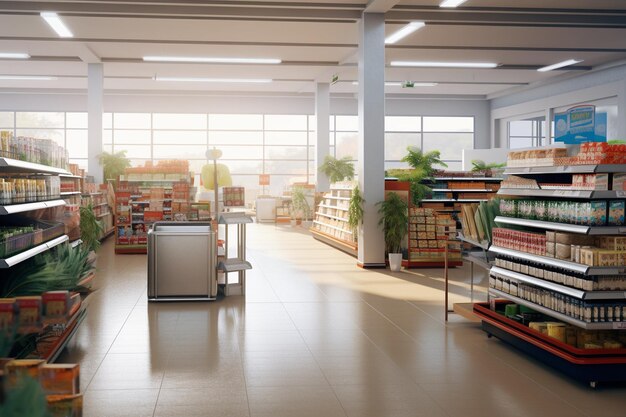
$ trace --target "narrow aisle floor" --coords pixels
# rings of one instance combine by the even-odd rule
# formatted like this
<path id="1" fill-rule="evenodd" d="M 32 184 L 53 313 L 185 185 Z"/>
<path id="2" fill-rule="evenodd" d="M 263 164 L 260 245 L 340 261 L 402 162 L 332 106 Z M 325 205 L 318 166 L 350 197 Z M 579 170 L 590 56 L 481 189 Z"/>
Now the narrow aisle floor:
<path id="1" fill-rule="evenodd" d="M 497 340 L 487 338 L 478 325 L 452 315 L 450 324 L 444 324 L 442 269 L 422 270 L 392 274 L 387 271 L 367 271 L 355 267 L 355 259 L 319 242 L 297 227 L 253 224 L 248 227 L 248 255 L 255 269 L 249 271 L 247 297 L 233 296 L 213 303 L 148 303 L 146 297 L 146 255 L 114 255 L 111 238 L 99 250 L 97 291 L 90 296 L 88 314 L 72 345 L 59 360 L 81 364 L 81 389 L 85 394 L 85 417 L 143 416 L 362 417 L 446 417 L 524 416 L 535 417 L 584 416 L 623 417 L 626 409 L 626 388 L 599 388 L 596 392 L 551 370 Z M 452 271 L 452 302 L 469 301 L 468 267 Z M 483 287 L 475 297 L 485 299 Z"/>

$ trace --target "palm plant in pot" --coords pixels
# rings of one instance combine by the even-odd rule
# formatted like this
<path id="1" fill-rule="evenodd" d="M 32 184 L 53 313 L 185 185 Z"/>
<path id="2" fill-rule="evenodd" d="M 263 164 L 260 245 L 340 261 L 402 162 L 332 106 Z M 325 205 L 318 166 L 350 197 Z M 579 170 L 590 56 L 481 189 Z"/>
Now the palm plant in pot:
<path id="1" fill-rule="evenodd" d="M 292 220 L 296 219 L 296 223 L 301 223 L 302 219 L 307 220 L 309 219 L 311 210 L 309 204 L 307 200 L 307 195 L 305 189 L 302 187 L 294 186 L 292 190 L 291 197 L 292 198 L 291 205 L 291 210 Z"/>
<path id="2" fill-rule="evenodd" d="M 408 231 L 408 203 L 401 198 L 396 192 L 391 192 L 386 195 L 386 199 L 378 203 L 379 208 L 378 212 L 380 215 L 379 226 L 383 226 L 386 251 L 388 254 L 389 262 L 391 271 L 399 272 L 401 268 L 402 258 L 402 243 Z"/>
<path id="3" fill-rule="evenodd" d="M 355 174 L 354 166 L 350 156 L 339 159 L 329 155 L 327 155 L 324 160 L 323 164 L 319 167 L 319 171 L 328 177 L 330 182 L 336 182 L 353 179 Z"/>
<path id="4" fill-rule="evenodd" d="M 355 240 L 356 240 L 358 231 L 358 226 L 362 223 L 364 214 L 363 203 L 365 202 L 363 198 L 358 185 L 354 189 L 350 198 L 348 210 L 348 224 L 353 234 Z"/>

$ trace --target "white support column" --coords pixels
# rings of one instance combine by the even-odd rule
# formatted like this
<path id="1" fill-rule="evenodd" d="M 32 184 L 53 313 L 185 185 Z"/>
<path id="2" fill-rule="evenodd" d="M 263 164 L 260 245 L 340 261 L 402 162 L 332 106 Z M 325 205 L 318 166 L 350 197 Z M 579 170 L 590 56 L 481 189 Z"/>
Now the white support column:
<path id="1" fill-rule="evenodd" d="M 626 139 L 626 78 L 621 83 L 621 87 L 618 91 L 618 116 L 617 137 L 613 138 L 607 137 L 607 140 L 616 139 Z"/>
<path id="2" fill-rule="evenodd" d="M 316 110 L 316 145 L 315 150 L 316 192 L 324 192 L 328 191 L 330 186 L 329 182 L 329 178 L 318 170 L 324 161 L 325 157 L 329 154 L 330 150 L 329 131 L 330 101 L 330 83 L 316 83 L 316 90 L 315 102 Z"/>
<path id="3" fill-rule="evenodd" d="M 103 183 L 103 171 L 99 161 L 99 155 L 103 152 L 102 144 L 103 126 L 102 122 L 103 116 L 103 63 L 90 63 L 88 66 L 88 153 L 89 175 L 93 176 L 96 183 Z"/>
<path id="4" fill-rule="evenodd" d="M 365 267 L 379 267 L 385 265 L 385 248 L 383 231 L 378 225 L 379 217 L 376 203 L 384 199 L 384 126 L 385 104 L 384 86 L 385 72 L 385 55 L 384 44 L 385 32 L 384 13 L 363 13 L 359 26 L 359 58 L 358 69 L 359 89 L 358 104 L 359 126 L 359 149 L 358 172 L 359 187 L 365 201 L 363 223 L 359 231 L 358 244 L 358 265 Z"/>
<path id="5" fill-rule="evenodd" d="M 554 117 L 554 109 L 552 108 L 548 108 L 547 110 L 546 108 L 545 119 L 546 119 L 545 124 L 545 129 L 544 133 L 546 137 L 546 144 L 550 144 L 552 133 L 553 135 L 552 128 L 552 121 Z"/>

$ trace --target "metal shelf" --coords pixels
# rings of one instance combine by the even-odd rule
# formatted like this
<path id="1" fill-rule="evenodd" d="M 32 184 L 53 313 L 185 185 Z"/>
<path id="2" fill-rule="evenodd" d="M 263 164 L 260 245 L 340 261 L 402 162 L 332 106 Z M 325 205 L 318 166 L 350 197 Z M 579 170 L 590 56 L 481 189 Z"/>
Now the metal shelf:
<path id="1" fill-rule="evenodd" d="M 17 204 L 4 206 L 0 206 L 0 215 L 8 215 L 17 213 L 49 208 L 53 207 L 62 206 L 66 204 L 64 200 L 55 200 L 45 201 L 30 203 Z"/>
<path id="2" fill-rule="evenodd" d="M 498 191 L 497 195 L 518 196 L 541 197 L 559 197 L 589 199 L 610 199 L 626 197 L 626 191 L 616 191 L 610 190 L 606 191 L 596 190 L 577 190 L 555 189 L 528 189 L 522 188 L 518 189 L 514 188 L 502 188 Z"/>
<path id="3" fill-rule="evenodd" d="M 349 211 L 348 208 L 345 208 L 336 206 L 321 204 L 319 204 L 319 207 L 322 207 L 331 209 L 335 209 L 343 211 Z"/>
<path id="4" fill-rule="evenodd" d="M 63 173 L 58 175 L 63 178 L 78 179 L 83 179 L 83 177 L 69 173 L 65 174 Z"/>
<path id="5" fill-rule="evenodd" d="M 327 199 L 340 200 L 345 201 L 349 201 L 350 199 L 350 197 L 346 197 L 330 196 L 326 195 L 322 198 Z"/>
<path id="6" fill-rule="evenodd" d="M 437 189 L 433 188 L 431 192 L 484 192 L 482 193 L 490 192 L 494 192 L 494 190 L 484 189 Z"/>
<path id="7" fill-rule="evenodd" d="M 620 173 L 626 171 L 626 166 L 619 164 L 608 164 L 604 165 L 580 165 L 558 166 L 528 167 L 511 167 L 506 169 L 504 173 L 506 175 L 540 174 L 578 173 Z"/>
<path id="8" fill-rule="evenodd" d="M 84 242 L 79 238 L 69 243 L 72 248 L 74 248 L 82 244 Z"/>
<path id="9" fill-rule="evenodd" d="M 101 218 L 108 215 L 113 214 L 109 212 L 105 213 L 102 213 L 98 215 L 96 215 L 97 218 Z"/>
<path id="10" fill-rule="evenodd" d="M 72 175 L 67 170 L 63 169 L 40 164 L 17 160 L 10 158 L 0 157 L 0 172 L 27 172 L 32 173 L 55 174 L 59 175 L 61 174 L 68 175 Z"/>
<path id="11" fill-rule="evenodd" d="M 511 249 L 491 245 L 489 251 L 502 255 L 516 258 L 564 269 L 575 272 L 587 275 L 620 275 L 626 273 L 626 266 L 618 267 L 594 267 L 586 265 L 533 254 L 518 251 Z"/>
<path id="12" fill-rule="evenodd" d="M 313 223 L 318 224 L 322 226 L 331 228 L 345 233 L 352 234 L 352 232 L 338 227 L 314 220 Z"/>
<path id="13" fill-rule="evenodd" d="M 489 292 L 496 297 L 507 299 L 521 305 L 523 305 L 541 313 L 555 318 L 578 327 L 589 330 L 608 330 L 616 328 L 623 328 L 623 322 L 618 322 L 588 323 L 571 317 L 531 302 L 495 289 L 491 288 L 490 287 Z"/>
<path id="14" fill-rule="evenodd" d="M 460 234 L 456 236 L 460 241 L 472 244 L 474 246 L 487 250 L 489 249 L 490 243 L 486 240 L 481 242 L 468 238 L 461 234 Z"/>
<path id="15" fill-rule="evenodd" d="M 468 255 L 461 256 L 463 260 L 467 261 L 479 266 L 488 271 L 492 268 L 492 265 L 484 259 L 482 259 L 472 254 L 468 254 Z"/>
<path id="16" fill-rule="evenodd" d="M 609 235 L 626 234 L 626 227 L 608 226 L 592 226 L 576 225 L 536 220 L 532 220 L 500 216 L 496 216 L 494 220 L 497 223 L 515 225 L 532 227 L 558 231 L 590 235 Z"/>
<path id="17" fill-rule="evenodd" d="M 247 261 L 236 258 L 230 258 L 223 261 L 219 262 L 218 269 L 227 273 L 231 272 L 235 272 L 247 270 L 252 269 L 252 265 Z"/>
<path id="18" fill-rule="evenodd" d="M 429 181 L 502 181 L 504 178 L 496 177 L 430 177 L 423 179 Z"/>
<path id="19" fill-rule="evenodd" d="M 424 199 L 420 201 L 423 202 L 477 202 L 490 201 L 487 199 Z"/>
<path id="20" fill-rule="evenodd" d="M 188 179 L 190 178 L 184 178 L 182 179 L 120 179 L 120 181 L 131 182 L 189 182 Z"/>
<path id="21" fill-rule="evenodd" d="M 60 196 L 65 196 L 78 195 L 82 193 L 79 191 L 70 191 L 66 192 L 60 192 Z"/>
<path id="22" fill-rule="evenodd" d="M 26 260 L 33 257 L 38 254 L 42 253 L 58 245 L 69 240 L 68 235 L 64 235 L 29 249 L 25 251 L 8 258 L 0 259 L 0 268 L 3 269 L 9 268 Z"/>
<path id="23" fill-rule="evenodd" d="M 586 291 L 573 288 L 549 281 L 505 269 L 497 266 L 493 266 L 490 272 L 500 276 L 514 279 L 520 282 L 524 282 L 535 286 L 543 288 L 579 299 L 584 300 L 626 300 L 626 291 Z"/>
<path id="24" fill-rule="evenodd" d="M 234 212 L 230 213 L 220 213 L 218 219 L 218 224 L 241 224 L 252 223 L 253 221 L 251 217 L 246 215 L 242 212 Z"/>
<path id="25" fill-rule="evenodd" d="M 341 221 L 346 222 L 349 220 L 344 218 L 343 218 L 319 212 L 316 212 L 315 214 L 332 219 L 338 220 Z"/>

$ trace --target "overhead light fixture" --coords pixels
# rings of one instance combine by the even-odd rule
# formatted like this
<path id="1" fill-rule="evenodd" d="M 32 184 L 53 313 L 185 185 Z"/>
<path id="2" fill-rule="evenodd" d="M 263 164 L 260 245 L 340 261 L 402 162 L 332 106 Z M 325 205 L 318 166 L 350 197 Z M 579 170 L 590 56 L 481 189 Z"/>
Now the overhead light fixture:
<path id="1" fill-rule="evenodd" d="M 231 64 L 279 64 L 283 61 L 279 59 L 269 58 L 235 58 L 213 57 L 196 57 L 174 56 L 144 56 L 142 61 L 149 62 L 171 62 L 194 63 L 208 63 Z"/>
<path id="2" fill-rule="evenodd" d="M 438 85 L 438 83 L 432 82 L 419 82 L 405 81 L 405 82 L 401 84 L 403 88 L 425 87 L 433 87 Z"/>
<path id="3" fill-rule="evenodd" d="M 29 59 L 30 55 L 26 53 L 16 53 L 4 52 L 0 52 L 0 59 Z"/>
<path id="4" fill-rule="evenodd" d="M 0 80 L 11 80 L 34 81 L 47 81 L 56 80 L 59 78 L 52 76 L 46 76 L 24 75 L 0 75 Z"/>
<path id="5" fill-rule="evenodd" d="M 552 70 L 572 65 L 582 62 L 582 60 L 569 59 L 569 60 L 564 61 L 554 64 L 537 69 L 537 71 L 542 72 L 552 71 Z"/>
<path id="6" fill-rule="evenodd" d="M 439 7 L 444 8 L 453 8 L 457 7 L 461 4 L 465 2 L 467 0 L 445 0 L 441 3 L 440 3 Z"/>
<path id="7" fill-rule="evenodd" d="M 194 77 L 165 77 L 157 76 L 154 78 L 156 81 L 177 82 L 195 82 L 218 83 L 270 83 L 274 80 L 270 79 L 255 79 L 233 78 L 216 78 Z"/>
<path id="8" fill-rule="evenodd" d="M 390 82 L 385 82 L 385 86 L 389 86 L 398 87 L 400 86 L 405 87 L 409 82 L 412 86 L 417 87 L 431 87 L 439 85 L 437 84 L 439 83 L 429 82 L 412 82 L 410 81 L 400 82 L 388 81 Z M 353 80 L 352 85 L 359 85 L 358 81 L 354 81 Z"/>
<path id="9" fill-rule="evenodd" d="M 435 67 L 452 68 L 495 68 L 499 65 L 497 63 L 477 62 L 441 62 L 419 61 L 391 61 L 390 65 L 396 67 L 430 67 L 437 68 Z"/>
<path id="10" fill-rule="evenodd" d="M 423 21 L 413 21 L 403 27 L 399 30 L 389 36 L 385 40 L 385 44 L 393 44 L 426 25 Z"/>
<path id="11" fill-rule="evenodd" d="M 57 34 L 59 37 L 66 38 L 70 38 L 74 36 L 73 34 L 60 18 L 57 13 L 53 12 L 41 12 L 40 15 Z"/>

